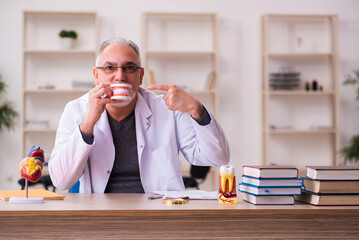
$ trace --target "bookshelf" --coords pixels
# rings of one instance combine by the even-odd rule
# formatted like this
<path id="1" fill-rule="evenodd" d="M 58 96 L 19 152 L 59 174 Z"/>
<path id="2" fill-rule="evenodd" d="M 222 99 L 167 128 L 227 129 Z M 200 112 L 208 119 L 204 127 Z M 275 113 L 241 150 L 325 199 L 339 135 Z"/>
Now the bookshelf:
<path id="1" fill-rule="evenodd" d="M 21 119 L 22 133 L 22 153 L 24 157 L 32 145 L 39 145 L 45 152 L 45 159 L 49 158 L 53 149 L 58 121 L 67 102 L 84 94 L 90 89 L 91 82 L 93 82 L 92 71 L 96 57 L 96 50 L 98 46 L 98 17 L 96 12 L 70 12 L 24 11 L 23 16 L 23 85 L 22 94 L 23 98 Z M 72 48 L 64 49 L 61 44 L 61 40 L 58 34 L 62 29 L 71 30 L 75 30 L 78 34 L 75 44 Z M 74 82 L 86 84 L 81 87 L 75 86 Z"/>
<path id="2" fill-rule="evenodd" d="M 338 79 L 338 44 L 339 20 L 337 15 L 301 15 L 270 14 L 262 16 L 262 127 L 262 164 L 273 164 L 294 165 L 301 169 L 306 165 L 339 165 L 339 102 Z"/>
<path id="3" fill-rule="evenodd" d="M 142 61 L 147 74 L 144 83 L 145 88 L 152 82 L 159 84 L 175 84 L 181 87 L 200 101 L 216 115 L 218 94 L 216 90 L 214 82 L 217 71 L 217 15 L 213 13 L 185 13 L 145 12 L 142 16 Z M 160 94 L 164 92 L 157 92 Z"/>

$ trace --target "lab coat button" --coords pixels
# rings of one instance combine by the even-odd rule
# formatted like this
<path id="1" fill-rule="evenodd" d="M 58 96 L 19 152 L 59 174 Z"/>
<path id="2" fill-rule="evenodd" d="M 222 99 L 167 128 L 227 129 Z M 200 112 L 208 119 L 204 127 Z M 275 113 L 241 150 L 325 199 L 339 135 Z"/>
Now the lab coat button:
<path id="1" fill-rule="evenodd" d="M 146 125 L 149 126 L 151 124 L 148 122 L 146 122 Z"/>
<path id="2" fill-rule="evenodd" d="M 140 148 L 143 148 L 143 145 L 140 145 Z"/>
<path id="3" fill-rule="evenodd" d="M 110 174 L 110 171 L 108 169 L 107 174 Z"/>

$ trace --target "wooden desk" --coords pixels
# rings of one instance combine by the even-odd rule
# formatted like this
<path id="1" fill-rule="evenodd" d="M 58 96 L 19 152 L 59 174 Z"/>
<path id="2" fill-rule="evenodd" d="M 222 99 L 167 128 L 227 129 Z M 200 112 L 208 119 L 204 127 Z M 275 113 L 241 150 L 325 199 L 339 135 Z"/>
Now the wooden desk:
<path id="1" fill-rule="evenodd" d="M 7 239 L 78 239 L 216 239 L 247 239 L 252 238 L 259 239 L 359 239 L 359 206 L 337 207 L 318 207 L 302 204 L 298 204 L 287 206 L 256 206 L 240 201 L 238 205 L 230 206 L 219 206 L 215 200 L 190 200 L 187 204 L 167 206 L 162 204 L 161 199 L 148 200 L 144 194 L 67 194 L 65 201 L 48 201 L 43 204 L 35 205 L 21 205 L 0 201 L 0 239 Z"/>

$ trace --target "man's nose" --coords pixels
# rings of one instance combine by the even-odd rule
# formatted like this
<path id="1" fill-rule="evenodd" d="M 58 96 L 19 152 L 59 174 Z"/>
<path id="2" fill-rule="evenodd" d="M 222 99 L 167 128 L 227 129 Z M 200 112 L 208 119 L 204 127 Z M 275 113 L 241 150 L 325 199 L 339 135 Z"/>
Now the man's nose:
<path id="1" fill-rule="evenodd" d="M 126 80 L 126 75 L 123 70 L 122 68 L 117 68 L 117 71 L 115 73 L 115 81 L 119 81 L 120 82 Z"/>

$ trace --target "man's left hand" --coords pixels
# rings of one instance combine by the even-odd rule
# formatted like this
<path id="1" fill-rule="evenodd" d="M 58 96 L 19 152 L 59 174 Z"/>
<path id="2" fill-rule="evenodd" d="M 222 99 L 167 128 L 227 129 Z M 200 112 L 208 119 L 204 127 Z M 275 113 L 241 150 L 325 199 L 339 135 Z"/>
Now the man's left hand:
<path id="1" fill-rule="evenodd" d="M 194 120 L 200 121 L 203 115 L 204 111 L 203 105 L 196 99 L 190 95 L 181 88 L 175 85 L 169 84 L 157 84 L 155 85 L 150 85 L 147 89 L 154 90 L 159 90 L 166 91 L 163 98 L 169 110 L 175 111 L 187 112 L 191 115 Z"/>

